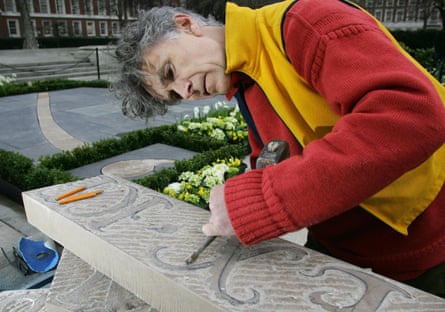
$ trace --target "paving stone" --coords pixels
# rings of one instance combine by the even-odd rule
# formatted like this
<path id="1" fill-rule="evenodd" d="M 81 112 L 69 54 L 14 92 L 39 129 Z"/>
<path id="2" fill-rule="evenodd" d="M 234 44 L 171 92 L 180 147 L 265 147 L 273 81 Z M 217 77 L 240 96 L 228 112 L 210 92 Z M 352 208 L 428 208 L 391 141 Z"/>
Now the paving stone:
<path id="1" fill-rule="evenodd" d="M 72 311 L 93 312 L 112 311 L 117 312 L 121 311 L 144 312 L 157 312 L 157 310 L 111 280 L 70 252 L 65 249 L 60 260 L 55 277 L 52 283 L 46 304 L 47 312 Z"/>
<path id="2" fill-rule="evenodd" d="M 38 273 L 25 275 L 17 268 L 13 251 L 13 247 L 17 248 L 20 238 L 25 237 L 38 238 L 41 233 L 35 228 L 27 223 L 24 210 L 22 206 L 3 197 L 0 197 L 0 246 L 2 250 L 0 254 L 0 291 L 5 290 L 9 290 L 24 289 L 32 287 L 36 285 L 47 284 L 53 276 L 54 272 Z"/>
<path id="3" fill-rule="evenodd" d="M 73 175 L 82 178 L 88 178 L 107 173 L 111 173 L 118 176 L 133 179 L 138 178 L 158 169 L 161 169 L 165 166 L 173 166 L 173 161 L 178 160 L 187 159 L 193 157 L 197 153 L 188 150 L 163 144 L 154 144 L 149 146 L 126 153 L 122 154 L 91 164 L 74 169 L 70 171 Z M 132 168 L 135 163 L 137 163 L 138 167 L 136 171 Z M 114 168 L 114 170 L 110 167 L 121 165 L 120 168 Z M 141 162 L 132 162 L 130 161 L 143 161 Z"/>
<path id="4" fill-rule="evenodd" d="M 23 194 L 25 208 L 29 222 L 106 276 L 161 311 L 417 311 L 445 311 L 445 300 L 391 280 L 281 239 L 273 239 L 245 249 L 235 238 L 217 238 L 193 265 L 186 265 L 185 260 L 204 240 L 200 227 L 209 219 L 207 211 L 170 198 L 121 178 L 101 175 L 81 181 L 29 191 Z M 100 189 L 104 192 L 93 198 L 60 206 L 53 198 L 82 184 L 86 185 L 89 190 Z"/>
<path id="5" fill-rule="evenodd" d="M 36 289 L 32 290 L 22 290 L 8 291 L 0 292 L 0 312 L 46 312 L 45 308 L 45 304 L 47 296 L 49 289 Z"/>

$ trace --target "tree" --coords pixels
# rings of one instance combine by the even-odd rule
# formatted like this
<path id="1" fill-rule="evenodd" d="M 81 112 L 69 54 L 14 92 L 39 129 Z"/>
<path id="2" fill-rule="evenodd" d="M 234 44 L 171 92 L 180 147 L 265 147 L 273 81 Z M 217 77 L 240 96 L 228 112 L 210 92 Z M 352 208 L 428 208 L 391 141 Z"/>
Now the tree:
<path id="1" fill-rule="evenodd" d="M 224 20 L 225 6 L 226 1 L 222 0 L 187 0 L 187 8 L 192 10 L 200 14 L 205 17 L 212 16 L 217 20 L 222 22 Z"/>
<path id="2" fill-rule="evenodd" d="M 423 28 L 426 29 L 427 27 L 428 19 L 430 18 L 433 11 L 436 10 L 440 13 L 439 14 L 441 21 L 442 26 L 442 30 L 445 30 L 445 0 L 421 0 L 419 4 L 421 8 L 422 8 L 424 12 L 423 19 Z"/>
<path id="3" fill-rule="evenodd" d="M 38 47 L 38 43 L 35 37 L 34 32 L 34 31 L 29 12 L 28 1 L 24 0 L 16 0 L 17 7 L 20 13 L 22 25 L 23 25 L 24 32 L 24 36 L 23 49 L 37 49 Z"/>
<path id="4" fill-rule="evenodd" d="M 442 30 L 445 31 L 445 0 L 437 0 L 433 1 L 433 8 L 439 11 L 439 13 L 441 20 L 442 26 Z"/>
<path id="5" fill-rule="evenodd" d="M 223 0 L 187 0 L 187 8 L 191 9 L 200 14 L 206 17 L 210 15 L 214 17 L 218 21 L 224 22 L 225 18 L 225 6 L 227 1 Z M 253 8 L 257 8 L 272 3 L 278 2 L 281 0 L 230 0 L 233 2 L 241 6 L 245 6 Z"/>

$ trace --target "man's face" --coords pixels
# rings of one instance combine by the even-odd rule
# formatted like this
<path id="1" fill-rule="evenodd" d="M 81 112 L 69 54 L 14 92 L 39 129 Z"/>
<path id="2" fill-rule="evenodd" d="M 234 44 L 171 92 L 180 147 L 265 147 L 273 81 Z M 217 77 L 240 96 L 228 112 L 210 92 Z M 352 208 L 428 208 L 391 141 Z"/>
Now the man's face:
<path id="1" fill-rule="evenodd" d="M 142 68 L 146 75 L 142 78 L 144 87 L 154 97 L 172 101 L 183 99 L 201 99 L 227 93 L 230 87 L 230 75 L 225 74 L 225 53 L 224 40 L 220 38 L 223 31 L 208 31 L 197 25 L 191 20 L 187 20 L 178 27 L 180 33 L 174 38 L 164 39 L 144 53 L 145 63 Z"/>

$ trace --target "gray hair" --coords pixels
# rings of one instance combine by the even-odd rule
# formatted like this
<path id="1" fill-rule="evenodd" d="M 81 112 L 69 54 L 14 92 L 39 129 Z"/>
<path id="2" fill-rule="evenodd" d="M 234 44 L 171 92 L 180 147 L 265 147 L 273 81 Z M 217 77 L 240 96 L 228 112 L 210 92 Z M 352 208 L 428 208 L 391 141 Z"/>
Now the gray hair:
<path id="1" fill-rule="evenodd" d="M 174 16 L 179 13 L 184 13 L 190 16 L 201 25 L 215 26 L 221 24 L 213 18 L 206 18 L 200 15 L 185 9 L 178 7 L 156 7 L 146 11 L 141 11 L 137 21 L 130 24 L 125 28 L 119 41 L 116 48 L 116 56 L 118 67 L 116 80 L 111 85 L 111 89 L 119 100 L 122 100 L 122 111 L 124 115 L 133 118 L 139 117 L 145 119 L 158 115 L 164 115 L 167 111 L 168 105 L 173 103 L 153 97 L 143 87 L 141 83 L 143 58 L 142 54 L 161 40 L 165 38 L 173 38 L 178 34 L 174 20 Z"/>

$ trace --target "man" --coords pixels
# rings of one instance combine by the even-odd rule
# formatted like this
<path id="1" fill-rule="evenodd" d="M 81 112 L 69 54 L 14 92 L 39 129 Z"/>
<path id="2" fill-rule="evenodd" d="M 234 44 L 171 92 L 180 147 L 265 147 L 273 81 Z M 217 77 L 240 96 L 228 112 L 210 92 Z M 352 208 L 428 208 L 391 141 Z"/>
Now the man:
<path id="1" fill-rule="evenodd" d="M 337 0 L 302 0 L 281 2 L 255 10 L 228 3 L 225 26 L 186 11 L 170 8 L 157 8 L 142 14 L 139 20 L 126 30 L 116 52 L 122 67 L 122 77 L 114 86 L 123 99 L 123 110 L 126 115 L 146 117 L 165 112 L 167 104 L 183 99 L 200 99 L 221 94 L 236 96 L 248 123 L 252 170 L 233 178 L 212 190 L 210 198 L 211 218 L 202 231 L 208 235 L 236 235 L 243 244 L 248 245 L 307 227 L 309 231 L 308 246 L 328 253 L 336 257 L 439 295 L 445 296 L 445 187 L 445 92 L 444 87 L 403 51 L 380 23 L 365 12 L 349 2 Z M 254 169 L 255 160 L 264 144 L 273 139 L 282 139 L 290 143 L 291 157 L 279 164 L 261 169 Z"/>

